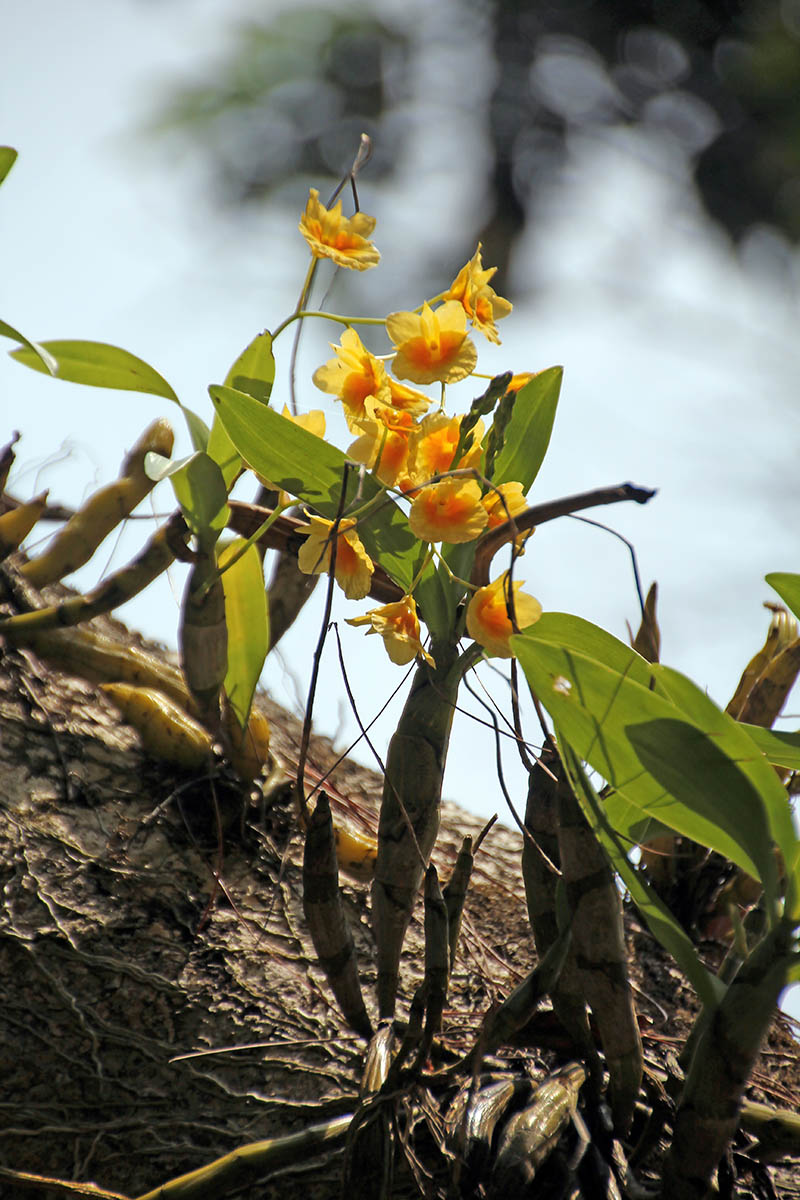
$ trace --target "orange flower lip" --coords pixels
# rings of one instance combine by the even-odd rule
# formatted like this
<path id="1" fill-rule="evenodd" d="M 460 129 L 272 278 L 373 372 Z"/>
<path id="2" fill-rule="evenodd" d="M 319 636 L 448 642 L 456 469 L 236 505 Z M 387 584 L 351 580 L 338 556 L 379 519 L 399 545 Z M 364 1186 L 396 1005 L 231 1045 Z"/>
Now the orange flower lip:
<path id="1" fill-rule="evenodd" d="M 449 417 L 442 412 L 435 412 L 425 417 L 416 430 L 411 445 L 409 474 L 413 481 L 420 484 L 453 468 L 479 467 L 482 455 L 483 422 L 479 420 L 474 429 L 472 447 L 463 455 L 458 464 L 453 462 L 459 440 L 461 417 Z"/>
<path id="2" fill-rule="evenodd" d="M 438 483 L 423 487 L 414 497 L 409 518 L 409 526 L 412 532 L 423 541 L 456 544 L 470 541 L 477 537 L 487 525 L 488 516 L 481 502 L 481 492 L 477 481 L 451 478 Z"/>

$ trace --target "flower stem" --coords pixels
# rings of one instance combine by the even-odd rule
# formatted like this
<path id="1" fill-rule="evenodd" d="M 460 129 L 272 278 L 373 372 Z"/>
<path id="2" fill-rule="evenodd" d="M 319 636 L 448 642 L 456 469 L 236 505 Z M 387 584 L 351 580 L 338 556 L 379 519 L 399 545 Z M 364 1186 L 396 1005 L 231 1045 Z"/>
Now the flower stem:
<path id="1" fill-rule="evenodd" d="M 281 333 L 293 322 L 309 317 L 325 319 L 349 327 L 356 325 L 378 325 L 385 326 L 385 318 L 352 317 L 315 310 L 298 309 L 280 323 L 272 335 L 273 344 Z"/>

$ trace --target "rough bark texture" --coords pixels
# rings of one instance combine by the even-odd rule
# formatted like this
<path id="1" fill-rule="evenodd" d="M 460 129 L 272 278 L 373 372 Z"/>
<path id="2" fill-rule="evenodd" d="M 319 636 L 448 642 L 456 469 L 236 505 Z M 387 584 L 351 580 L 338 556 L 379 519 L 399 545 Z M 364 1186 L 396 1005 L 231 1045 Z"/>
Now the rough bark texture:
<path id="1" fill-rule="evenodd" d="M 145 757 L 134 733 L 95 687 L 48 667 L 29 652 L 6 649 L 0 659 L 0 859 L 4 904 L 0 920 L 0 1162 L 17 1170 L 85 1181 L 132 1197 L 248 1142 L 294 1131 L 354 1108 L 365 1046 L 339 1016 L 305 930 L 300 892 L 302 847 L 292 811 L 246 792 L 223 772 L 211 783 Z M 444 1044 L 457 1053 L 467 1049 L 486 1010 L 522 978 L 534 961 L 520 872 L 520 837 L 495 826 L 476 860 L 444 1024 Z M 648 1059 L 657 1061 L 682 1038 L 693 1009 L 690 989 L 649 938 L 631 921 L 628 929 Z M 774 1031 L 770 1050 L 762 1062 L 762 1096 L 782 1107 L 798 1106 L 796 1047 L 784 1032 Z M 355 820 L 375 831 L 381 780 L 357 764 L 344 762 L 333 777 Z M 355 937 L 365 995 L 374 1018 L 375 971 L 367 886 L 345 887 L 345 903 Z M 481 821 L 446 803 L 434 859 L 445 880 L 465 834 L 477 834 Z M 309 1197 L 339 1195 L 342 1157 L 300 1162 L 293 1167 Z M 398 1011 L 405 1013 L 423 966 L 420 903 L 404 951 Z M 290 765 L 299 739 L 298 722 L 265 699 L 277 753 Z M 286 1193 L 285 1173 L 240 1195 L 266 1197 Z M 549 1052 L 527 1048 L 523 1068 L 537 1074 L 554 1061 Z M 335 757 L 328 741 L 313 742 L 312 765 L 325 771 Z M 139 640 L 115 622 L 103 621 L 104 632 L 127 642 Z M 218 804 L 224 835 L 219 885 L 214 879 L 220 860 L 214 805 Z M 0 1184 L 0 1195 L 15 1196 L 16 1185 Z M 181 1058 L 204 1049 L 222 1053 Z"/>

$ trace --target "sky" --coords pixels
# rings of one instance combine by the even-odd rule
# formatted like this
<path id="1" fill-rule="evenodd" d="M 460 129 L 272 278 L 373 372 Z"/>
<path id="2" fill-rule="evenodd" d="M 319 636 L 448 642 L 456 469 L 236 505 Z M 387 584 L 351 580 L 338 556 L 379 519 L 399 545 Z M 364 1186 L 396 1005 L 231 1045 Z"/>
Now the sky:
<path id="1" fill-rule="evenodd" d="M 610 128 L 595 136 L 573 136 L 563 188 L 549 199 L 515 255 L 515 312 L 501 325 L 502 347 L 479 346 L 481 370 L 536 370 L 561 362 L 566 374 L 550 452 L 530 497 L 533 502 L 627 479 L 659 489 L 648 507 L 624 506 L 595 515 L 635 542 L 644 584 L 659 580 L 663 660 L 690 675 L 724 706 L 767 631 L 765 572 L 798 570 L 798 282 L 797 268 L 774 271 L 774 241 L 763 230 L 737 256 L 699 209 L 677 149 L 654 134 Z M 273 207 L 234 216 L 216 214 L 201 161 L 173 142 L 150 139 L 141 131 L 170 84 L 213 70 L 233 15 L 271 14 L 277 6 L 245 0 L 107 0 L 101 7 L 89 0 L 5 0 L 0 55 L 1 138 L 21 155 L 0 193 L 2 317 L 34 339 L 83 338 L 120 345 L 154 364 L 188 405 L 210 419 L 207 385 L 223 380 L 230 363 L 258 331 L 276 325 L 293 307 L 307 266 L 307 250 L 295 227 L 306 197 L 298 191 L 295 211 Z M 392 190 L 361 177 L 361 206 L 376 217 L 383 286 L 396 294 L 395 308 L 419 305 L 417 262 L 462 244 L 466 262 L 480 221 L 470 186 L 486 145 L 468 110 L 447 107 L 459 81 L 468 75 L 478 97 L 492 81 L 471 37 L 448 46 L 446 6 L 392 1 L 392 9 L 413 14 L 420 47 L 405 117 L 412 132 L 399 185 Z M 125 452 L 152 419 L 166 414 L 179 433 L 176 454 L 190 451 L 178 409 L 155 397 L 82 388 L 38 376 L 0 354 L 0 441 L 21 430 L 13 489 L 24 498 L 47 486 L 54 501 L 72 504 L 116 475 Z M 519 572 L 546 610 L 575 612 L 626 638 L 626 621 L 637 624 L 636 597 L 626 549 L 614 537 L 575 522 L 561 521 L 538 531 Z M 456 715 L 444 793 L 469 809 L 509 821 L 496 782 L 493 735 L 468 716 Z M 400 680 L 378 641 L 342 623 L 365 609 L 338 597 L 335 610 L 362 719 L 368 721 Z M 276 698 L 297 710 L 307 690 L 310 641 L 318 636 L 322 599 L 318 595 L 266 665 L 264 683 Z M 174 647 L 182 582 L 179 570 L 119 612 L 132 626 Z M 332 641 L 326 652 L 315 723 L 344 749 L 354 732 Z M 136 552 L 150 526 L 132 521 L 74 580 L 87 588 Z M 297 374 L 304 407 L 327 406 L 309 376 L 328 355 L 326 330 L 305 335 Z M 513 752 L 504 752 L 510 788 L 524 806 L 524 779 Z M 375 742 L 384 751 L 403 695 L 374 728 Z M 286 398 L 286 352 L 281 346 L 275 399 Z M 490 670 L 482 678 L 502 703 L 505 687 Z M 170 494 L 155 493 L 158 512 L 172 507 Z"/>

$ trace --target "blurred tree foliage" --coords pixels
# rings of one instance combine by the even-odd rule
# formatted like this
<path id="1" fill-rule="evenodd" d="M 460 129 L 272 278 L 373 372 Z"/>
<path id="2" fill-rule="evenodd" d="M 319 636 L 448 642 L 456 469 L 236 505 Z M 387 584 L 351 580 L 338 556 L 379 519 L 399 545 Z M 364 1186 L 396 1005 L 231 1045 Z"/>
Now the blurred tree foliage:
<path id="1" fill-rule="evenodd" d="M 476 140 L 489 133 L 487 165 L 485 220 L 481 231 L 486 261 L 499 264 L 501 288 L 512 246 L 544 189 L 558 178 L 570 133 L 629 124 L 666 136 L 684 157 L 708 213 L 738 242 L 755 226 L 770 225 L 793 243 L 800 233 L 800 0 L 616 0 L 565 0 L 529 4 L 516 0 L 450 0 L 457 47 L 459 8 L 466 22 L 480 15 L 487 33 L 486 55 L 493 58 L 494 81 L 486 110 L 480 94 L 473 98 L 469 77 L 461 78 L 453 104 L 475 103 Z M 390 177 L 402 153 L 419 38 L 419 12 L 382 14 L 378 3 L 339 12 L 304 6 L 235 30 L 230 51 L 202 83 L 174 87 L 159 113 L 158 128 L 181 132 L 208 156 L 220 198 L 228 203 L 249 204 L 297 176 L 335 179 L 347 167 L 362 128 L 374 137 L 373 177 Z"/>
<path id="2" fill-rule="evenodd" d="M 284 12 L 263 23 L 248 22 L 235 29 L 229 53 L 201 81 L 172 89 L 156 118 L 156 131 L 179 132 L 208 155 L 219 197 L 224 203 L 243 204 L 257 201 L 294 176 L 337 179 L 352 161 L 362 130 L 373 136 L 374 152 L 370 169 L 373 177 L 390 172 L 399 137 L 394 112 L 407 94 L 405 82 L 409 66 L 409 39 L 364 8 L 344 15 L 308 5 Z"/>

